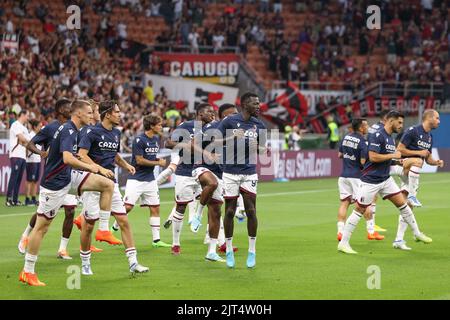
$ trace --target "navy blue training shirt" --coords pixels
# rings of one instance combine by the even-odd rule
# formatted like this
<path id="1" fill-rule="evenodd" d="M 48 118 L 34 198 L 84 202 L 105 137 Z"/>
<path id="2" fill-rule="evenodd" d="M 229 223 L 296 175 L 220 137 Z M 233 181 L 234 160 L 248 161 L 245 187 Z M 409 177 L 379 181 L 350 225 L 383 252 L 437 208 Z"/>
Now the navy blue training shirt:
<path id="1" fill-rule="evenodd" d="M 31 140 L 34 144 L 41 145 L 43 150 L 47 150 L 50 145 L 51 142 L 55 133 L 61 125 L 61 123 L 57 120 L 55 120 L 47 125 L 41 128 L 41 129 Z"/>
<path id="2" fill-rule="evenodd" d="M 253 116 L 247 121 L 244 120 L 241 113 L 237 114 L 231 115 L 223 119 L 217 128 L 223 133 L 224 138 L 228 138 L 233 135 L 235 131 L 240 129 L 244 130 L 244 137 L 226 141 L 225 144 L 223 159 L 223 172 L 233 174 L 240 174 L 251 175 L 256 173 L 256 163 L 257 151 L 253 151 L 253 155 L 250 155 L 249 145 L 249 141 L 256 140 L 259 146 L 265 146 L 266 140 L 266 136 L 265 126 L 260 120 Z M 240 145 L 244 144 L 245 152 L 242 152 L 242 148 Z M 234 150 L 230 147 L 234 144 Z"/>
<path id="3" fill-rule="evenodd" d="M 406 130 L 401 138 L 400 142 L 404 144 L 407 149 L 415 151 L 427 150 L 431 153 L 432 152 L 433 138 L 431 132 L 426 132 L 422 125 L 416 125 L 418 126 L 413 126 Z"/>
<path id="4" fill-rule="evenodd" d="M 362 135 L 358 133 L 350 133 L 345 136 L 341 141 L 339 148 L 339 152 L 341 152 L 343 156 L 343 168 L 342 172 L 340 176 L 346 178 L 361 178 L 361 170 L 363 166 L 361 164 L 361 158 L 367 159 L 367 152 L 368 147 L 366 141 Z"/>
<path id="5" fill-rule="evenodd" d="M 367 183 L 377 184 L 381 183 L 387 180 L 390 176 L 390 172 L 391 160 L 386 161 L 379 163 L 373 163 L 368 159 L 365 164 L 362 173 L 360 180 Z M 368 151 L 372 151 L 381 154 L 390 154 L 395 152 L 396 150 L 395 142 L 392 136 L 387 133 L 384 128 L 375 133 L 375 134 L 369 136 L 369 142 Z"/>
<path id="6" fill-rule="evenodd" d="M 195 120 L 191 120 L 182 123 L 175 129 L 171 136 L 171 140 L 175 142 L 182 142 L 187 143 L 193 140 L 194 134 L 197 129 L 195 126 Z M 181 176 L 187 176 L 192 177 L 192 173 L 194 161 L 194 152 L 191 153 L 191 159 L 183 159 L 183 152 L 182 148 L 179 152 L 180 158 L 180 162 L 177 167 L 175 174 Z"/>
<path id="7" fill-rule="evenodd" d="M 207 124 L 202 128 L 202 132 L 196 133 L 195 137 L 202 140 L 202 150 L 204 150 L 217 138 L 222 139 L 222 135 L 218 128 L 220 124 L 220 121 L 214 121 Z M 219 178 L 222 179 L 222 173 L 223 173 L 221 164 L 216 163 L 212 163 L 208 160 L 204 159 L 202 154 L 201 160 L 195 163 L 193 167 L 196 168 L 201 167 L 209 169 L 212 172 Z M 215 148 L 211 148 L 211 150 L 207 150 L 214 154 Z"/>
<path id="8" fill-rule="evenodd" d="M 159 151 L 159 136 L 155 135 L 150 139 L 145 133 L 142 133 L 133 140 L 132 147 L 132 154 L 131 165 L 135 167 L 136 171 L 135 175 L 129 175 L 128 179 L 132 179 L 140 181 L 145 181 L 149 182 L 155 180 L 154 173 L 154 166 L 139 166 L 136 161 L 136 156 L 143 156 L 144 159 L 152 161 L 158 161 L 157 155 Z"/>
<path id="9" fill-rule="evenodd" d="M 100 123 L 87 129 L 85 135 L 80 139 L 79 148 L 89 150 L 88 155 L 95 163 L 114 172 L 115 166 L 115 158 L 120 149 L 120 137 L 121 133 L 118 129 L 114 128 L 111 130 L 104 128 L 102 124 Z"/>
<path id="10" fill-rule="evenodd" d="M 69 120 L 69 121 L 59 127 L 54 134 L 53 139 L 50 144 L 48 157 L 47 157 L 44 169 L 44 174 L 41 180 L 41 186 L 47 189 L 55 191 L 62 189 L 70 183 L 71 179 L 71 172 L 72 168 L 63 162 L 63 155 L 62 153 L 66 151 L 75 154 L 77 153 L 78 137 L 78 130 L 73 122 Z"/>

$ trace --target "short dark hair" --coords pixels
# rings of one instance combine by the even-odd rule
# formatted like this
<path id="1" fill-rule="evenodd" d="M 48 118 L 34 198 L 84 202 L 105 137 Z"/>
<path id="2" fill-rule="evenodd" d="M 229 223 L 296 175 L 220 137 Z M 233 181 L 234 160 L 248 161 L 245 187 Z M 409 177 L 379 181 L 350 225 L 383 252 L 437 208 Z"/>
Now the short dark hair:
<path id="1" fill-rule="evenodd" d="M 351 126 L 354 132 L 358 132 L 361 127 L 364 121 L 368 121 L 367 120 L 366 118 L 354 118 L 352 121 Z"/>
<path id="2" fill-rule="evenodd" d="M 162 118 L 159 115 L 155 114 L 150 114 L 146 116 L 145 116 L 143 120 L 143 122 L 144 130 L 147 131 L 151 129 L 151 127 L 156 125 L 161 122 L 162 122 Z"/>
<path id="3" fill-rule="evenodd" d="M 29 124 L 30 124 L 32 128 L 36 128 L 39 124 L 41 122 L 35 119 L 31 119 L 30 121 L 29 119 Z"/>
<path id="4" fill-rule="evenodd" d="M 226 103 L 224 104 L 223 104 L 219 107 L 218 112 L 219 118 L 222 119 L 222 116 L 225 111 L 232 108 L 236 108 L 236 106 L 234 104 Z"/>
<path id="5" fill-rule="evenodd" d="M 87 105 L 90 106 L 90 103 L 88 101 L 84 100 L 73 100 L 71 103 L 70 108 L 71 106 L 71 113 L 73 113 L 78 110 L 83 108 Z"/>
<path id="6" fill-rule="evenodd" d="M 391 110 L 391 112 L 390 110 L 386 116 L 386 119 L 389 119 L 394 118 L 392 119 L 404 118 L 404 115 L 401 113 L 395 110 Z"/>
<path id="7" fill-rule="evenodd" d="M 103 122 L 103 120 L 108 113 L 110 114 L 113 110 L 116 104 L 118 103 L 114 100 L 107 100 L 99 103 L 99 108 L 100 118 Z"/>
<path id="8" fill-rule="evenodd" d="M 70 105 L 72 101 L 66 98 L 60 98 L 55 104 L 55 109 L 56 113 L 60 113 L 61 108 L 67 105 Z"/>
<path id="9" fill-rule="evenodd" d="M 19 113 L 17 117 L 20 118 L 23 114 L 27 114 L 27 110 L 23 109 L 19 112 Z"/>
<path id="10" fill-rule="evenodd" d="M 197 105 L 196 109 L 196 113 L 197 115 L 205 109 L 211 106 L 209 103 L 199 103 L 201 104 Z"/>
<path id="11" fill-rule="evenodd" d="M 250 98 L 254 97 L 258 98 L 260 97 L 256 94 L 251 92 L 247 92 L 243 94 L 240 99 L 241 105 L 243 105 L 247 103 L 250 99 Z"/>
<path id="12" fill-rule="evenodd" d="M 389 109 L 382 109 L 380 112 L 379 117 L 380 115 L 380 119 L 384 119 L 386 116 L 391 110 Z"/>

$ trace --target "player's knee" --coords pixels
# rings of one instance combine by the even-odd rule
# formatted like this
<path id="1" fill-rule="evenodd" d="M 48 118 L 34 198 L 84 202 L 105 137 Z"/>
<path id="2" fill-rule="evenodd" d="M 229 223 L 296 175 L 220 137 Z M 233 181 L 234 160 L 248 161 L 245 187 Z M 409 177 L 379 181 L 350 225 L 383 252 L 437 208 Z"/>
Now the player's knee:
<path id="1" fill-rule="evenodd" d="M 413 162 L 413 166 L 420 167 L 422 167 L 424 162 L 423 159 L 419 158 L 418 158 Z"/>
<path id="2" fill-rule="evenodd" d="M 114 182 L 112 180 L 106 179 L 105 184 L 105 191 L 113 192 L 114 190 Z"/>
<path id="3" fill-rule="evenodd" d="M 177 204 L 176 209 L 176 211 L 180 213 L 184 213 L 186 209 L 186 204 Z"/>

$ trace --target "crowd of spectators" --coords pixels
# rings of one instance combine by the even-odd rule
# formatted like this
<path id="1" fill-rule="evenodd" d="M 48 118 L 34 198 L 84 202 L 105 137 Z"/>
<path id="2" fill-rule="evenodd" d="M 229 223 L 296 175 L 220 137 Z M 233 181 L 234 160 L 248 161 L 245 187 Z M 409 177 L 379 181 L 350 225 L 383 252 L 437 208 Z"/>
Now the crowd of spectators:
<path id="1" fill-rule="evenodd" d="M 281 79 L 288 80 L 332 82 L 342 82 L 348 84 L 343 87 L 350 90 L 363 89 L 375 81 L 443 82 L 450 79 L 449 59 L 450 53 L 450 44 L 448 1 L 443 0 L 401 1 L 361 1 L 339 0 L 339 5 L 333 7 L 334 11 L 330 11 L 329 1 L 297 1 L 296 9 L 306 14 L 307 18 L 296 38 L 276 37 L 263 47 L 268 58 L 270 70 L 278 72 Z M 369 30 L 366 26 L 366 9 L 369 4 L 378 4 L 381 9 L 381 30 Z M 302 63 L 298 58 L 299 48 L 306 43 L 314 49 L 308 61 Z M 356 64 L 355 55 L 368 57 L 362 67 Z M 384 61 L 374 60 L 373 55 L 381 55 L 385 57 Z M 373 61 L 376 61 L 376 68 L 373 68 Z"/>
<path id="2" fill-rule="evenodd" d="M 54 25 L 41 37 L 20 30 L 21 26 L 14 25 L 10 18 L 0 15 L 0 34 L 6 31 L 20 34 L 20 50 L 6 49 L 0 56 L 0 129 L 7 129 L 15 119 L 17 113 L 22 109 L 28 110 L 31 118 L 40 120 L 44 124 L 54 120 L 54 107 L 56 100 L 62 97 L 92 99 L 99 101 L 111 99 L 117 100 L 122 107 L 122 126 L 125 139 L 124 148 L 126 152 L 128 140 L 141 128 L 143 115 L 153 112 L 167 119 L 166 124 L 172 128 L 181 122 L 191 117 L 184 102 L 169 100 L 167 90 L 163 88 L 155 93 L 149 76 L 151 72 L 151 63 L 143 63 L 139 57 L 127 58 L 120 49 L 122 38 L 119 33 L 110 33 L 108 27 L 103 30 L 101 25 L 93 37 L 89 31 L 90 26 L 88 22 L 83 23 L 81 32 L 67 30 L 64 25 L 56 25 L 45 5 L 34 13 L 23 11 L 24 15 L 33 14 L 42 19 L 43 27 L 47 24 Z M 109 1 L 94 1 L 96 5 L 104 4 L 104 10 L 109 11 L 108 6 Z M 125 0 L 123 2 L 134 2 Z"/>

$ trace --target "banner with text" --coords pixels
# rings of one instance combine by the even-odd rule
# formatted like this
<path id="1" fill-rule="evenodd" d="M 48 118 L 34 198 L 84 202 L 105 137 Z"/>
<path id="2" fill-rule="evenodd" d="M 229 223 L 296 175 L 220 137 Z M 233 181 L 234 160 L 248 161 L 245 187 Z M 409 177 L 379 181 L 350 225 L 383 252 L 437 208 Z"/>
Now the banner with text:
<path id="1" fill-rule="evenodd" d="M 197 54 L 175 53 L 162 53 L 159 52 L 155 53 L 163 63 L 166 62 L 170 64 L 170 76 L 173 77 L 194 78 L 197 80 L 203 80 L 214 84 L 231 85 L 235 85 L 237 81 L 237 77 L 239 72 L 239 56 L 235 54 Z"/>
<path id="2" fill-rule="evenodd" d="M 379 115 L 380 111 L 384 109 L 395 110 L 402 112 L 406 116 L 417 116 L 420 108 L 427 109 L 438 109 L 442 101 L 433 97 L 422 98 L 418 96 L 416 96 L 409 98 L 402 97 L 390 98 L 386 97 L 376 98 L 372 96 L 368 96 L 363 99 L 350 102 L 346 105 L 340 104 L 332 107 L 318 115 L 310 119 L 309 124 L 310 129 L 316 133 L 325 133 L 327 126 L 327 117 L 332 116 L 339 126 L 345 125 L 349 124 L 354 117 L 375 117 Z"/>

